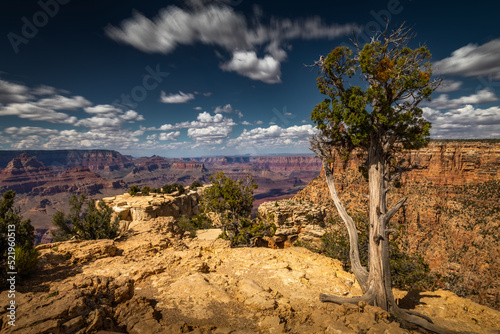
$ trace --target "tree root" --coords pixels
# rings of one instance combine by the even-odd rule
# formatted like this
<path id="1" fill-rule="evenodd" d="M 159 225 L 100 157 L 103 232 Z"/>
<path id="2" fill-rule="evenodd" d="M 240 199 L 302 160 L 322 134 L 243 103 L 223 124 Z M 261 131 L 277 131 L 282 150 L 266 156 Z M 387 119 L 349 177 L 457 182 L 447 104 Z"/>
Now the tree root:
<path id="1" fill-rule="evenodd" d="M 320 294 L 319 298 L 321 302 L 330 302 L 338 304 L 342 304 L 347 303 L 356 304 L 360 302 L 361 301 L 365 302 L 368 304 L 372 304 L 374 300 L 374 297 L 373 288 L 370 287 L 368 291 L 364 294 L 361 296 L 359 296 L 348 298 L 333 295 L 325 294 Z"/>
<path id="2" fill-rule="evenodd" d="M 434 322 L 433 323 L 432 319 L 425 315 L 418 312 L 406 309 L 399 309 L 402 311 L 410 315 L 417 316 L 422 318 L 426 320 L 430 323 L 433 324 Z"/>
<path id="3" fill-rule="evenodd" d="M 458 332 L 435 325 L 429 317 L 411 310 L 401 309 L 396 306 L 392 306 L 391 313 L 402 322 L 401 323 L 409 327 L 424 329 L 431 332 L 441 334 L 456 334 Z M 342 304 L 346 303 L 357 304 L 362 301 L 372 305 L 375 297 L 371 287 L 366 293 L 361 296 L 348 298 L 326 294 L 320 294 L 319 298 L 321 302 L 330 302 L 338 304 Z"/>

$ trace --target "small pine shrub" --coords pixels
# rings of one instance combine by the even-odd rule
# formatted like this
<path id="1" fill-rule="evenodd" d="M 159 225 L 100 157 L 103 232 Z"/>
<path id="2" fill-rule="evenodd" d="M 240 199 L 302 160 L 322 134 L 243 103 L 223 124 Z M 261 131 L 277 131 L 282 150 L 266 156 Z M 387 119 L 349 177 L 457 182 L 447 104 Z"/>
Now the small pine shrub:
<path id="1" fill-rule="evenodd" d="M 141 191 L 142 195 L 145 196 L 149 196 L 150 192 L 151 192 L 151 188 L 148 186 L 144 186 Z"/>
<path id="2" fill-rule="evenodd" d="M 204 215 L 196 215 L 189 218 L 182 216 L 177 223 L 178 227 L 185 231 L 189 232 L 192 239 L 196 236 L 196 231 L 202 229 L 208 229 L 212 227 L 211 221 Z"/>
<path id="3" fill-rule="evenodd" d="M 38 263 L 39 257 L 39 252 L 36 248 L 32 247 L 25 247 L 15 246 L 15 259 L 16 269 L 19 275 L 26 277 L 33 273 Z"/>
<path id="4" fill-rule="evenodd" d="M 198 188 L 203 186 L 203 185 L 200 181 L 196 180 L 194 181 L 193 181 L 189 188 L 190 190 L 194 190 Z"/>
<path id="5" fill-rule="evenodd" d="M 135 185 L 133 186 L 131 186 L 128 192 L 131 196 L 135 196 L 137 193 L 141 191 L 142 190 L 138 187 L 140 186 Z"/>

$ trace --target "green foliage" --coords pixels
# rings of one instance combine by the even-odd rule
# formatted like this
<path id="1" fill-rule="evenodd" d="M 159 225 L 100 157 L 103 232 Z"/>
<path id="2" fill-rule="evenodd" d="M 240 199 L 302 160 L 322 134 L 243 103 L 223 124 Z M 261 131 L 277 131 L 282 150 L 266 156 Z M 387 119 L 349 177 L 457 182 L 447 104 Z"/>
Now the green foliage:
<path id="1" fill-rule="evenodd" d="M 430 61 L 431 55 L 426 47 L 408 48 L 405 43 L 410 37 L 405 35 L 406 29 L 388 36 L 381 33 L 370 43 L 358 48 L 354 51 L 347 47 L 337 47 L 320 62 L 321 76 L 317 78 L 317 86 L 320 92 L 329 97 L 315 106 L 310 117 L 320 131 L 320 140 L 338 148 L 342 156 L 347 157 L 356 147 L 367 149 L 376 145 L 387 145 L 386 149 L 419 148 L 426 145 L 430 139 L 430 123 L 423 118 L 421 109 L 416 106 L 423 100 L 430 100 L 430 95 L 439 84 L 439 80 L 430 82 L 432 71 Z M 366 84 L 365 88 L 353 85 L 352 76 L 360 77 Z M 403 41 L 394 42 L 403 36 Z M 394 146 L 394 142 L 402 144 Z"/>
<path id="2" fill-rule="evenodd" d="M 199 215 L 195 215 L 189 218 L 182 216 L 177 223 L 178 227 L 185 231 L 190 232 L 190 237 L 193 238 L 196 236 L 196 231 L 202 229 L 208 229 L 213 227 L 211 222 L 205 214 L 201 214 Z"/>
<path id="3" fill-rule="evenodd" d="M 185 193 L 185 190 L 183 186 L 177 183 L 173 183 L 175 184 L 167 184 L 162 187 L 163 192 L 167 194 L 174 193 L 172 192 L 178 191 L 180 195 Z"/>
<path id="4" fill-rule="evenodd" d="M 142 195 L 145 196 L 149 196 L 150 192 L 151 192 L 151 188 L 148 186 L 144 186 L 141 191 Z"/>
<path id="5" fill-rule="evenodd" d="M 94 199 L 90 199 L 86 202 L 87 206 L 86 211 L 82 211 L 87 197 L 84 195 L 77 196 L 73 195 L 69 202 L 70 206 L 70 214 L 66 215 L 63 211 L 57 211 L 53 218 L 52 222 L 58 229 L 52 232 L 55 241 L 63 241 L 75 237 L 82 240 L 105 239 L 110 239 L 114 238 L 118 235 L 119 221 L 118 215 L 112 220 L 113 210 L 101 200 L 96 203 Z"/>
<path id="6" fill-rule="evenodd" d="M 203 184 L 198 180 L 194 180 L 196 181 L 193 181 L 189 188 L 190 190 L 194 190 L 198 188 L 203 186 Z"/>
<path id="7" fill-rule="evenodd" d="M 131 186 L 129 190 L 129 194 L 132 196 L 134 196 L 139 192 L 141 191 L 140 187 L 136 185 L 132 186 Z"/>
<path id="8" fill-rule="evenodd" d="M 15 246 L 15 258 L 16 270 L 18 274 L 24 277 L 31 275 L 34 271 L 38 263 L 39 257 L 39 252 L 36 248 L 32 247 L 27 247 Z"/>
<path id="9" fill-rule="evenodd" d="M 9 238 L 14 242 L 15 265 L 21 275 L 21 270 L 23 275 L 29 275 L 36 264 L 38 260 L 38 253 L 34 248 L 34 244 L 35 238 L 34 229 L 29 219 L 23 221 L 19 209 L 14 207 L 14 201 L 16 194 L 13 190 L 7 190 L 2 196 L 0 203 L 0 276 L 5 275 L 6 271 L 16 271 L 11 268 L 7 269 L 9 248 L 12 244 L 9 245 Z"/>
<path id="10" fill-rule="evenodd" d="M 255 238 L 270 237 L 274 236 L 277 229 L 276 225 L 274 223 L 268 224 L 259 219 L 251 220 L 247 218 L 242 218 L 239 222 L 239 229 L 237 234 L 229 234 L 225 231 L 218 237 L 231 241 L 232 246 L 247 246 L 252 245 Z"/>
<path id="11" fill-rule="evenodd" d="M 234 237 L 239 235 L 241 229 L 247 227 L 254 201 L 253 192 L 258 186 L 254 181 L 252 176 L 248 175 L 240 179 L 236 180 L 227 177 L 222 171 L 210 177 L 212 183 L 211 187 L 207 188 L 204 193 L 201 203 L 202 208 L 205 213 L 211 212 L 217 215 L 219 221 L 221 222 L 224 233 Z"/>

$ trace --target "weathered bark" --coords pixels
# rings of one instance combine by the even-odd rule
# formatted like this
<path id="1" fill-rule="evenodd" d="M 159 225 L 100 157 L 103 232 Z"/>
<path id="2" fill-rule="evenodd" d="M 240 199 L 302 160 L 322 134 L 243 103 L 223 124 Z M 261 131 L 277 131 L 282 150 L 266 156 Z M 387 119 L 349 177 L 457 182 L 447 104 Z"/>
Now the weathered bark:
<path id="1" fill-rule="evenodd" d="M 327 183 L 331 196 L 338 211 L 347 228 L 350 241 L 350 258 L 352 270 L 361 287 L 363 292 L 367 292 L 368 288 L 367 286 L 368 272 L 361 264 L 359 253 L 359 245 L 357 229 L 352 217 L 348 214 L 345 208 L 339 198 L 336 189 L 332 171 L 330 165 L 327 161 L 323 160 L 323 166 Z"/>

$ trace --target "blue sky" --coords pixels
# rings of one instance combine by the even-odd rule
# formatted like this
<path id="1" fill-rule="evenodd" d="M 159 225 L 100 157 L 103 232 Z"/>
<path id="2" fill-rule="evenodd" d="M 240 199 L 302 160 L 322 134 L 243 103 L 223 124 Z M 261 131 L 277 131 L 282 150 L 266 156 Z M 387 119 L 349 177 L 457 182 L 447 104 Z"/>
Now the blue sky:
<path id="1" fill-rule="evenodd" d="M 214 0 L 138 1 L 19 0 L 15 2 L 3 1 L 0 7 L 0 149 L 113 149 L 136 156 L 160 155 L 168 157 L 243 154 L 310 153 L 308 140 L 315 130 L 309 116 L 315 105 L 324 99 L 316 87 L 317 70 L 306 67 L 337 46 L 348 43 L 354 29 L 360 42 L 368 42 L 371 29 L 379 29 L 387 16 L 393 28 L 404 22 L 417 34 L 413 47 L 424 44 L 431 50 L 436 75 L 445 77 L 444 84 L 433 95 L 433 101 L 424 105 L 424 116 L 433 123 L 432 138 L 500 138 L 500 29 L 497 18 L 500 5 L 492 1 L 429 1 L 403 0 L 346 2 Z"/>

